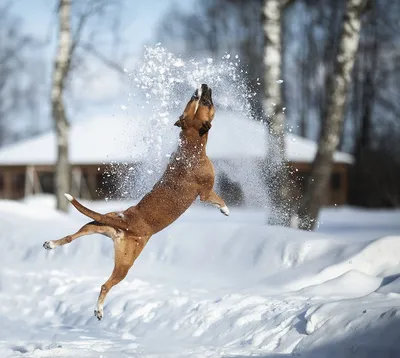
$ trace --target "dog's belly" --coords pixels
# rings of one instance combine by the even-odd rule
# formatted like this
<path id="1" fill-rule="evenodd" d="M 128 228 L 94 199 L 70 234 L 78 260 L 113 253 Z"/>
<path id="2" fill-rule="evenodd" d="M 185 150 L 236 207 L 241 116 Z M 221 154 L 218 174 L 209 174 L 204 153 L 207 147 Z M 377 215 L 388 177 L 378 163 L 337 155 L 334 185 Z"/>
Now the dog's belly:
<path id="1" fill-rule="evenodd" d="M 190 206 L 194 201 L 198 195 L 198 189 L 196 183 L 190 183 L 174 182 L 168 182 L 160 183 L 138 203 L 136 207 L 139 212 L 141 217 L 146 218 L 146 221 L 152 229 L 152 234 L 160 231 L 178 219 Z"/>

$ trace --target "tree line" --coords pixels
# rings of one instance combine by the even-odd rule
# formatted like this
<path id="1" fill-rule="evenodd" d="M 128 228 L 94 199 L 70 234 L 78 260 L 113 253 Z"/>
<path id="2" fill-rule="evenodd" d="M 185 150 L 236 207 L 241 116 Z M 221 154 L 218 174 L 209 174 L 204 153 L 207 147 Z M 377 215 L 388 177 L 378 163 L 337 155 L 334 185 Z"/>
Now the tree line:
<path id="1" fill-rule="evenodd" d="M 398 97 L 400 93 L 400 44 L 398 40 L 400 3 L 387 0 L 255 0 L 251 1 L 217 0 L 206 0 L 189 13 L 172 8 L 159 27 L 159 35 L 165 45 L 175 50 L 192 55 L 206 53 L 216 57 L 221 56 L 226 52 L 238 54 L 246 67 L 250 86 L 257 88 L 256 84 L 261 78 L 261 89 L 253 103 L 253 117 L 266 122 L 278 149 L 272 159 L 282 162 L 281 173 L 271 170 L 277 166 L 265 163 L 268 180 L 276 182 L 271 187 L 277 217 L 272 217 L 272 222 L 289 225 L 290 217 L 298 215 L 300 227 L 308 229 L 314 226 L 332 167 L 332 154 L 337 149 L 354 154 L 355 162 L 350 171 L 350 204 L 369 207 L 397 207 L 399 202 L 400 176 L 400 156 L 399 151 L 400 129 Z M 307 180 L 304 196 L 298 201 L 290 192 L 291 181 L 287 178 L 282 181 L 282 175 L 287 176 L 282 139 L 286 128 L 293 128 L 295 134 L 318 141 L 318 152 Z M 178 37 L 184 39 L 183 44 L 172 41 Z M 279 87 L 276 83 L 278 76 L 284 81 Z M 287 108 L 284 114 L 281 107 Z"/>

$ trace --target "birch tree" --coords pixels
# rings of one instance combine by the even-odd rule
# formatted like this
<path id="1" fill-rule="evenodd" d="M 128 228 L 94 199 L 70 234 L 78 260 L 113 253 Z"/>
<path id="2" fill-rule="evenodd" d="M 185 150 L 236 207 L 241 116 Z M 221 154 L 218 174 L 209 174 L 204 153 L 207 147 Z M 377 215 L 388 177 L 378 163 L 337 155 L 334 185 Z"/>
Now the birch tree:
<path id="1" fill-rule="evenodd" d="M 323 125 L 320 139 L 318 144 L 318 148 L 306 186 L 304 195 L 301 201 L 298 213 L 299 221 L 299 225 L 301 229 L 310 230 L 314 228 L 319 211 L 324 201 L 324 197 L 332 169 L 333 161 L 333 155 L 338 145 L 344 119 L 346 101 L 353 68 L 358 47 L 361 24 L 361 15 L 367 3 L 367 0 L 347 0 L 345 13 L 340 37 L 338 53 L 336 58 L 333 76 L 328 83 L 329 94 L 326 115 Z"/>
<path id="2" fill-rule="evenodd" d="M 55 125 L 57 146 L 57 158 L 55 172 L 55 182 L 57 205 L 57 210 L 67 211 L 68 207 L 68 202 L 64 199 L 63 194 L 69 192 L 70 186 L 70 168 L 68 151 L 69 151 L 68 145 L 69 125 L 64 103 L 64 91 L 68 74 L 70 68 L 72 52 L 71 17 L 71 0 L 60 0 L 58 9 L 59 21 L 58 47 L 54 65 L 52 82 L 51 99 L 52 117 Z"/>
<path id="3" fill-rule="evenodd" d="M 292 2 L 290 1 L 274 0 L 263 0 L 263 16 L 264 50 L 263 60 L 264 66 L 264 97 L 263 106 L 269 134 L 269 153 L 267 161 L 265 164 L 265 177 L 269 182 L 268 186 L 271 203 L 271 209 L 269 217 L 269 224 L 276 225 L 290 226 L 292 207 L 292 197 L 290 191 L 290 183 L 288 167 L 286 163 L 284 138 L 285 136 L 285 117 L 282 99 L 283 89 L 282 70 L 283 40 L 282 29 L 284 8 Z"/>
<path id="4" fill-rule="evenodd" d="M 58 46 L 53 68 L 51 98 L 51 102 L 52 116 L 56 133 L 57 151 L 57 157 L 55 169 L 55 189 L 57 205 L 57 209 L 66 212 L 68 209 L 68 203 L 63 194 L 69 192 L 71 184 L 71 173 L 69 159 L 69 124 L 65 101 L 65 93 L 66 87 L 72 67 L 77 66 L 77 58 L 76 54 L 78 47 L 85 53 L 89 54 L 97 58 L 101 62 L 110 68 L 123 74 L 123 69 L 115 62 L 109 59 L 97 49 L 93 43 L 93 33 L 90 37 L 91 42 L 83 38 L 83 34 L 84 30 L 88 25 L 89 20 L 96 17 L 101 18 L 113 7 L 119 10 L 120 0 L 92 0 L 85 2 L 73 2 L 70 0 L 58 0 L 58 18 L 59 22 L 58 39 Z M 72 31 L 72 4 L 77 10 L 74 19 L 75 27 Z M 108 30 L 103 21 L 101 25 L 103 30 Z M 95 32 L 97 36 L 101 30 Z M 82 63 L 82 57 L 78 59 Z"/>

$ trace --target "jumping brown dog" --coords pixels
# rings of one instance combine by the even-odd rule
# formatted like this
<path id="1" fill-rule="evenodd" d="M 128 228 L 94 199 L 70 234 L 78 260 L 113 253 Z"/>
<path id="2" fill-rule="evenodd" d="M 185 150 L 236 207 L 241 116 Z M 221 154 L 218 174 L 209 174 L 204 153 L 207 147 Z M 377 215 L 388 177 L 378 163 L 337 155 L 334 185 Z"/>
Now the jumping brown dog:
<path id="1" fill-rule="evenodd" d="M 114 268 L 110 278 L 102 285 L 94 315 L 100 320 L 102 319 L 104 300 L 110 289 L 124 279 L 136 259 L 142 251 L 151 236 L 165 228 L 179 218 L 199 196 L 201 201 L 211 203 L 218 207 L 223 214 L 229 215 L 229 210 L 222 199 L 213 190 L 215 175 L 213 165 L 206 153 L 208 134 L 215 111 L 212 99 L 211 88 L 203 84 L 194 94 L 186 106 L 183 114 L 175 124 L 181 128 L 178 148 L 171 158 L 163 175 L 150 192 L 144 196 L 140 202 L 124 211 L 101 214 L 88 209 L 70 195 L 65 193 L 68 200 L 74 205 L 77 210 L 94 220 L 84 226 L 76 233 L 57 240 L 45 242 L 43 246 L 49 250 L 69 243 L 81 236 L 98 233 L 109 237 L 113 240 L 115 249 Z"/>

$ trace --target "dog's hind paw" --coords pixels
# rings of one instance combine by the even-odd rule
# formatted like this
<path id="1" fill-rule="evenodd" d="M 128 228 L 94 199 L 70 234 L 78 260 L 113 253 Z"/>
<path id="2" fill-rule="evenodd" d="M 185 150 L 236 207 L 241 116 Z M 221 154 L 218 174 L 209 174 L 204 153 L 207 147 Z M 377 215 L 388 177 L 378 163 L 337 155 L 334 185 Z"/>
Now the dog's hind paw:
<path id="1" fill-rule="evenodd" d="M 95 309 L 94 311 L 94 315 L 96 316 L 99 321 L 103 318 L 103 310 L 99 310 Z"/>
<path id="2" fill-rule="evenodd" d="M 229 212 L 230 214 L 228 207 L 226 206 L 224 206 L 220 208 L 220 212 L 224 214 L 225 216 L 229 216 Z"/>
<path id="3" fill-rule="evenodd" d="M 46 241 L 43 245 L 43 246 L 46 250 L 50 250 L 55 248 L 55 246 L 53 242 L 51 241 Z"/>

